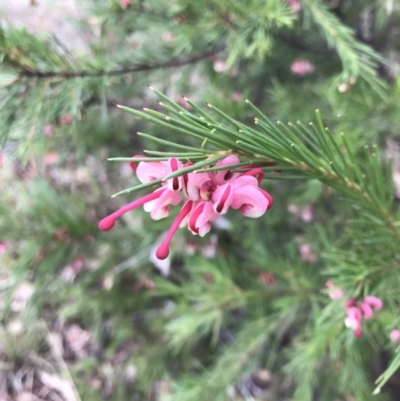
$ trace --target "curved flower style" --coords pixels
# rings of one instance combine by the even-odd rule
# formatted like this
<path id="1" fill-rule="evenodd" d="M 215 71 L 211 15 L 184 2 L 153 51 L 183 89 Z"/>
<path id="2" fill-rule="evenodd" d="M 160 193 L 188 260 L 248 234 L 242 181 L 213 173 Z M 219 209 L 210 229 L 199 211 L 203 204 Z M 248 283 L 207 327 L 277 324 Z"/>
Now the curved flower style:
<path id="1" fill-rule="evenodd" d="M 104 231 L 110 230 L 114 226 L 116 219 L 142 205 L 155 221 L 167 217 L 170 212 L 170 206 L 176 206 L 181 202 L 183 193 L 184 204 L 171 226 L 164 240 L 155 253 L 158 259 L 164 259 L 168 256 L 170 242 L 178 228 L 187 225 L 192 234 L 203 236 L 210 231 L 212 222 L 231 208 L 240 210 L 243 215 L 252 218 L 261 217 L 273 204 L 273 200 L 269 193 L 258 187 L 264 175 L 261 169 L 257 168 L 248 171 L 240 172 L 233 172 L 227 169 L 213 173 L 203 172 L 190 173 L 161 182 L 161 186 L 153 192 L 123 207 L 100 221 L 99 228 Z M 192 164 L 191 161 L 183 165 L 177 158 L 171 158 L 166 161 L 141 162 L 137 165 L 133 162 L 129 163 L 139 179 L 143 184 L 162 179 L 168 175 Z M 229 156 L 214 164 L 223 167 L 241 162 L 237 156 Z"/>

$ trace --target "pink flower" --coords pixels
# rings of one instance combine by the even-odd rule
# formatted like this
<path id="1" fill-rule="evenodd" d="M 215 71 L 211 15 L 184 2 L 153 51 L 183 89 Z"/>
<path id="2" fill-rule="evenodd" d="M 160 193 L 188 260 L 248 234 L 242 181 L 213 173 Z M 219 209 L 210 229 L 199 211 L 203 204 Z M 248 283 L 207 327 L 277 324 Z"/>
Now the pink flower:
<path id="1" fill-rule="evenodd" d="M 300 219 L 304 222 L 306 223 L 310 223 L 314 220 L 313 207 L 312 205 L 306 205 L 303 207 L 301 207 L 295 204 L 288 204 L 287 209 L 290 213 L 294 214 L 296 220 Z"/>
<path id="2" fill-rule="evenodd" d="M 276 279 L 273 273 L 271 272 L 261 272 L 258 277 L 261 283 L 268 286 L 272 287 L 275 286 L 276 282 Z"/>
<path id="3" fill-rule="evenodd" d="M 338 288 L 329 293 L 330 298 L 334 300 L 342 298 L 344 294 L 344 290 L 340 288 Z"/>
<path id="4" fill-rule="evenodd" d="M 299 76 L 304 76 L 310 74 L 315 71 L 315 66 L 310 62 L 306 60 L 298 59 L 291 64 L 290 68 L 292 73 Z"/>
<path id="5" fill-rule="evenodd" d="M 313 251 L 310 244 L 301 244 L 300 246 L 299 244 L 300 260 L 303 261 L 311 263 L 315 263 L 317 260 L 317 258 L 313 252 Z"/>
<path id="6" fill-rule="evenodd" d="M 228 70 L 228 67 L 226 63 L 221 59 L 216 59 L 214 62 L 213 67 L 215 71 L 215 72 L 220 73 L 224 72 Z"/>
<path id="7" fill-rule="evenodd" d="M 131 4 L 131 0 L 120 0 L 120 5 L 123 9 L 127 9 L 130 5 Z"/>
<path id="8" fill-rule="evenodd" d="M 172 32 L 168 31 L 167 31 L 163 33 L 162 38 L 165 42 L 169 42 L 173 40 L 174 38 L 174 36 Z"/>
<path id="9" fill-rule="evenodd" d="M 206 235 L 210 231 L 211 227 L 211 222 L 216 220 L 219 216 L 218 213 L 214 212 L 212 202 L 200 201 L 195 207 L 190 217 L 188 226 L 192 234 L 201 236 L 202 237 Z"/>
<path id="10" fill-rule="evenodd" d="M 334 283 L 330 280 L 327 280 L 325 284 L 326 287 L 330 289 L 329 293 L 329 297 L 334 300 L 342 298 L 344 294 L 344 290 L 340 288 L 335 287 Z"/>
<path id="11" fill-rule="evenodd" d="M 57 162 L 59 158 L 59 154 L 56 152 L 47 152 L 43 157 L 43 162 L 45 165 L 49 165 L 57 163 Z"/>
<path id="12" fill-rule="evenodd" d="M 358 338 L 362 336 L 362 315 L 360 309 L 357 307 L 349 307 L 347 310 L 347 317 L 345 320 L 345 325 L 350 328 L 354 330 L 354 335 Z"/>
<path id="13" fill-rule="evenodd" d="M 3 253 L 5 253 L 10 246 L 11 244 L 11 242 L 7 240 L 3 241 L 1 241 L 0 244 L 0 254 Z"/>
<path id="14" fill-rule="evenodd" d="M 254 169 L 244 173 L 234 173 L 224 170 L 194 179 L 193 174 L 189 174 L 187 189 L 188 196 L 193 200 L 197 202 L 191 215 L 189 221 L 189 228 L 193 234 L 203 236 L 209 232 L 211 227 L 211 222 L 217 219 L 221 215 L 227 213 L 229 207 L 236 209 L 240 209 L 243 215 L 253 218 L 261 217 L 273 204 L 272 198 L 269 194 L 257 187 L 263 176 L 262 170 Z M 238 163 L 239 159 L 235 156 L 230 156 L 215 164 L 222 166 Z M 258 174 L 258 178 L 253 177 Z"/>
<path id="15" fill-rule="evenodd" d="M 241 93 L 237 92 L 233 92 L 231 96 L 231 100 L 235 102 L 237 102 L 243 99 L 243 95 Z"/>
<path id="16" fill-rule="evenodd" d="M 153 193 L 157 195 L 157 192 L 161 192 L 161 195 L 157 198 L 148 202 L 143 205 L 145 211 L 150 213 L 151 218 L 155 220 L 159 220 L 168 216 L 170 212 L 170 205 L 178 205 L 181 201 L 181 197 L 179 193 L 174 191 L 169 191 L 171 190 L 161 188 Z"/>
<path id="17" fill-rule="evenodd" d="M 60 120 L 61 124 L 69 125 L 73 123 L 74 117 L 70 114 L 65 114 L 67 115 L 63 115 Z"/>
<path id="18" fill-rule="evenodd" d="M 287 0 L 287 2 L 289 6 L 292 10 L 293 12 L 298 13 L 301 9 L 302 7 L 299 1 L 297 0 Z"/>
<path id="19" fill-rule="evenodd" d="M 391 341 L 396 345 L 400 345 L 400 330 L 396 329 L 395 329 L 391 331 L 390 336 Z"/>
<path id="20" fill-rule="evenodd" d="M 307 205 L 301 210 L 300 215 L 300 217 L 303 222 L 308 223 L 312 222 L 313 220 L 314 215 L 313 214 L 313 208 L 311 205 Z"/>
<path id="21" fill-rule="evenodd" d="M 374 296 L 366 296 L 359 306 L 357 306 L 357 302 L 352 298 L 347 301 L 345 305 L 347 312 L 347 317 L 345 321 L 346 326 L 353 329 L 356 337 L 360 337 L 362 334 L 362 319 L 364 318 L 367 320 L 371 319 L 373 315 L 373 310 L 380 310 L 383 306 L 383 302 L 378 298 Z"/>
<path id="22" fill-rule="evenodd" d="M 187 226 L 193 234 L 203 236 L 211 230 L 211 222 L 215 221 L 221 214 L 225 214 L 229 208 L 240 209 L 241 213 L 247 217 L 256 218 L 264 214 L 273 204 L 273 198 L 258 186 L 263 177 L 263 171 L 259 169 L 233 173 L 229 168 L 215 173 L 199 172 L 185 174 L 179 177 L 172 178 L 161 183 L 160 187 L 153 192 L 123 207 L 100 221 L 99 228 L 104 231 L 110 230 L 114 225 L 116 220 L 124 214 L 142 205 L 154 220 L 162 219 L 170 214 L 170 206 L 176 206 L 181 202 L 183 194 L 184 204 L 171 226 L 164 240 L 155 252 L 156 258 L 165 259 L 169 253 L 169 244 L 179 227 Z M 166 176 L 192 164 L 191 161 L 183 165 L 177 158 L 171 158 L 164 162 L 142 162 L 137 165 L 133 162 L 130 163 L 138 178 L 143 184 L 157 180 L 163 180 Z M 229 156 L 214 164 L 222 167 L 237 164 L 240 160 L 235 156 Z"/>
<path id="23" fill-rule="evenodd" d="M 178 98 L 177 102 L 179 105 L 187 110 L 190 110 L 192 108 L 190 104 L 188 102 L 184 96 L 182 96 Z"/>
<path id="24" fill-rule="evenodd" d="M 167 167 L 165 162 L 154 161 L 156 162 L 140 162 L 136 168 L 135 162 L 130 162 L 131 168 L 135 171 L 138 178 L 142 183 L 148 183 L 162 178 L 167 175 Z M 139 155 L 137 155 L 132 157 L 143 157 Z"/>
<path id="25" fill-rule="evenodd" d="M 212 201 L 214 202 L 213 209 L 217 214 L 225 214 L 231 206 L 234 209 L 240 209 L 243 215 L 254 218 L 260 217 L 267 209 L 269 204 L 268 200 L 260 190 L 258 187 L 258 182 L 255 177 L 242 175 L 223 185 L 217 187 L 212 196 Z"/>
<path id="26" fill-rule="evenodd" d="M 47 137 L 48 136 L 52 135 L 53 130 L 53 126 L 51 124 L 47 124 L 44 128 L 44 133 Z"/>
<path id="27" fill-rule="evenodd" d="M 67 228 L 59 228 L 61 229 L 57 229 L 54 234 L 54 237 L 57 241 L 61 241 L 68 240 L 69 236 L 69 233 Z"/>
<path id="28" fill-rule="evenodd" d="M 363 304 L 368 304 L 371 308 L 375 310 L 379 310 L 383 308 L 383 304 L 382 300 L 374 296 L 366 296 L 364 299 Z"/>

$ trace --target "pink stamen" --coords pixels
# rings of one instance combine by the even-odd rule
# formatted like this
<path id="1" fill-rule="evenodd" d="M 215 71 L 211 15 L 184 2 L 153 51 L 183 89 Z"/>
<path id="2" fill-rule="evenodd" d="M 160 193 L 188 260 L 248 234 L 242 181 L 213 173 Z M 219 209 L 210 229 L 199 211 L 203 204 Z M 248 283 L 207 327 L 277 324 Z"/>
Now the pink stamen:
<path id="1" fill-rule="evenodd" d="M 230 194 L 231 190 L 231 186 L 227 186 L 227 187 L 224 192 L 218 205 L 216 208 L 216 211 L 219 213 L 221 213 L 224 207 L 224 205 L 228 198 Z"/>
<path id="2" fill-rule="evenodd" d="M 136 200 L 130 204 L 126 205 L 110 215 L 104 218 L 100 221 L 98 226 L 100 230 L 104 231 L 108 231 L 114 226 L 116 219 L 117 219 L 126 213 L 146 203 L 155 199 L 159 198 L 165 190 L 166 189 L 156 191 Z"/>
<path id="3" fill-rule="evenodd" d="M 189 222 L 189 227 L 191 231 L 196 233 L 197 235 L 199 231 L 197 227 L 196 228 L 196 223 L 198 218 L 203 211 L 205 206 L 205 203 L 203 203 L 196 207 L 191 216 Z"/>
<path id="4" fill-rule="evenodd" d="M 254 176 L 256 176 L 256 178 L 259 184 L 263 179 L 264 177 L 264 172 L 260 169 L 252 169 L 240 175 L 243 176 L 249 175 Z"/>
<path id="5" fill-rule="evenodd" d="M 267 192 L 264 190 L 260 188 L 258 188 L 266 198 L 268 201 L 268 205 L 267 210 L 269 210 L 273 205 L 273 199 L 271 195 Z"/>
<path id="6" fill-rule="evenodd" d="M 192 207 L 193 201 L 188 201 L 182 208 L 172 224 L 162 244 L 158 248 L 156 252 L 156 257 L 161 260 L 166 258 L 169 254 L 169 244 L 178 229 L 180 224 L 186 216 L 190 213 Z"/>

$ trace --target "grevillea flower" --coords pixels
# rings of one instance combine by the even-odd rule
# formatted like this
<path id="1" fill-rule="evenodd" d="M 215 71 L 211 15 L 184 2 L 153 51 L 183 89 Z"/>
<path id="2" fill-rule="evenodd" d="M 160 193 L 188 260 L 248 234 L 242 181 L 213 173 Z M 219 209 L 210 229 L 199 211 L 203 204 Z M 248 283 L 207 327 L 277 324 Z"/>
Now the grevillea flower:
<path id="1" fill-rule="evenodd" d="M 131 3 L 131 0 L 120 0 L 120 6 L 124 9 L 125 9 L 129 7 Z"/>
<path id="2" fill-rule="evenodd" d="M 347 308 L 347 317 L 345 320 L 345 325 L 350 328 L 354 330 L 354 335 L 358 338 L 362 336 L 362 314 L 359 308 L 354 306 Z"/>
<path id="3" fill-rule="evenodd" d="M 374 296 L 366 296 L 363 301 L 361 305 L 367 305 L 373 310 L 379 310 L 383 308 L 383 304 L 382 300 Z"/>
<path id="4" fill-rule="evenodd" d="M 227 169 L 216 172 L 194 172 L 162 181 L 160 187 L 153 192 L 123 207 L 100 221 L 99 228 L 104 231 L 110 230 L 114 225 L 116 220 L 124 214 L 141 206 L 146 210 L 155 221 L 169 216 L 171 206 L 177 206 L 184 198 L 184 204 L 171 226 L 164 240 L 155 252 L 158 259 L 165 259 L 169 253 L 169 244 L 179 227 L 187 226 L 193 234 L 203 236 L 210 231 L 212 222 L 227 212 L 229 208 L 239 209 L 244 216 L 255 218 L 262 216 L 273 204 L 273 200 L 269 193 L 258 187 L 264 175 L 261 169 L 257 168 L 248 171 L 240 172 L 233 172 Z M 141 162 L 137 165 L 133 162 L 129 163 L 142 183 L 147 183 L 157 180 L 163 180 L 166 176 L 192 164 L 191 161 L 183 165 L 177 158 L 171 158 L 166 161 Z M 239 159 L 235 156 L 229 156 L 217 162 L 214 166 L 221 167 L 239 163 Z"/>
<path id="5" fill-rule="evenodd" d="M 353 329 L 356 337 L 361 337 L 362 333 L 362 318 L 367 320 L 372 318 L 374 310 L 379 310 L 383 308 L 383 302 L 378 298 L 374 296 L 366 296 L 362 302 L 358 305 L 354 298 L 350 299 L 346 302 L 345 306 L 347 310 L 347 317 L 345 320 L 345 325 L 348 327 Z"/>
<path id="6" fill-rule="evenodd" d="M 53 131 L 53 125 L 51 124 L 47 124 L 44 128 L 44 134 L 47 136 L 51 136 Z"/>
<path id="7" fill-rule="evenodd" d="M 294 75 L 303 76 L 310 74 L 314 72 L 315 68 L 314 64 L 306 60 L 298 59 L 291 64 L 290 69 L 291 71 Z"/>
<path id="8" fill-rule="evenodd" d="M 396 329 L 395 329 L 391 331 L 390 336 L 391 341 L 396 345 L 400 345 L 400 330 Z"/>
<path id="9" fill-rule="evenodd" d="M 299 1 L 297 0 L 287 0 L 287 2 L 289 6 L 292 10 L 292 11 L 296 13 L 300 12 L 300 11 L 302 7 Z"/>
<path id="10" fill-rule="evenodd" d="M 5 240 L 0 242 L 0 254 L 3 253 L 5 253 L 10 246 L 11 244 L 11 242 L 7 240 Z"/>
<path id="11" fill-rule="evenodd" d="M 303 261 L 311 263 L 315 263 L 317 260 L 317 258 L 312 249 L 311 245 L 306 243 L 304 243 L 299 245 L 300 260 Z"/>

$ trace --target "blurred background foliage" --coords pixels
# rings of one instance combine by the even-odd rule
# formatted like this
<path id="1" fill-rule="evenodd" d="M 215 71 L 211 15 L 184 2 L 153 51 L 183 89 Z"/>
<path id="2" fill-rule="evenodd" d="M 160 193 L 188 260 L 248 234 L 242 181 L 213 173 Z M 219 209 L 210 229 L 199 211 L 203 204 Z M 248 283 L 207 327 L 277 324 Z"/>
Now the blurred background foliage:
<path id="1" fill-rule="evenodd" d="M 364 146 L 376 145 L 382 152 L 382 166 L 392 157 L 393 174 L 385 174 L 387 184 L 393 179 L 396 198 L 393 208 L 395 214 L 399 197 L 400 152 L 398 128 L 400 124 L 399 50 L 400 3 L 396 0 L 247 0 L 211 0 L 196 2 L 181 0 L 88 0 L 57 5 L 45 0 L 19 0 L 13 5 L 3 2 L 0 36 L 0 400 L 171 400 L 178 401 L 251 400 L 338 401 L 397 400 L 400 389 L 399 377 L 394 374 L 379 394 L 372 395 L 375 380 L 387 369 L 396 350 L 388 334 L 400 326 L 398 289 L 400 284 L 398 242 L 380 242 L 374 223 L 361 220 L 349 203 L 319 180 L 267 180 L 264 186 L 274 197 L 274 208 L 264 216 L 252 221 L 232 214 L 220 219 L 207 237 L 199 238 L 182 229 L 174 240 L 171 257 L 160 264 L 153 253 L 171 219 L 153 222 L 147 214 L 137 211 L 125 216 L 118 228 L 103 234 L 97 228 L 98 220 L 132 199 L 132 194 L 110 199 L 110 195 L 135 183 L 128 163 L 107 162 L 108 157 L 142 154 L 144 149 L 170 151 L 165 147 L 135 133 L 142 132 L 176 143 L 199 146 L 194 140 L 121 111 L 115 105 L 160 110 L 157 97 L 147 88 L 150 84 L 190 111 L 183 94 L 204 108 L 207 101 L 239 121 L 252 126 L 254 113 L 243 100 L 248 99 L 272 120 L 312 121 L 317 106 L 331 132 L 344 133 L 360 164 L 365 162 Z M 344 299 L 332 299 L 325 284 L 328 279 L 345 292 L 345 298 L 374 295 L 384 300 L 385 308 L 364 325 L 364 337 L 355 340 L 352 330 L 345 327 Z"/>

